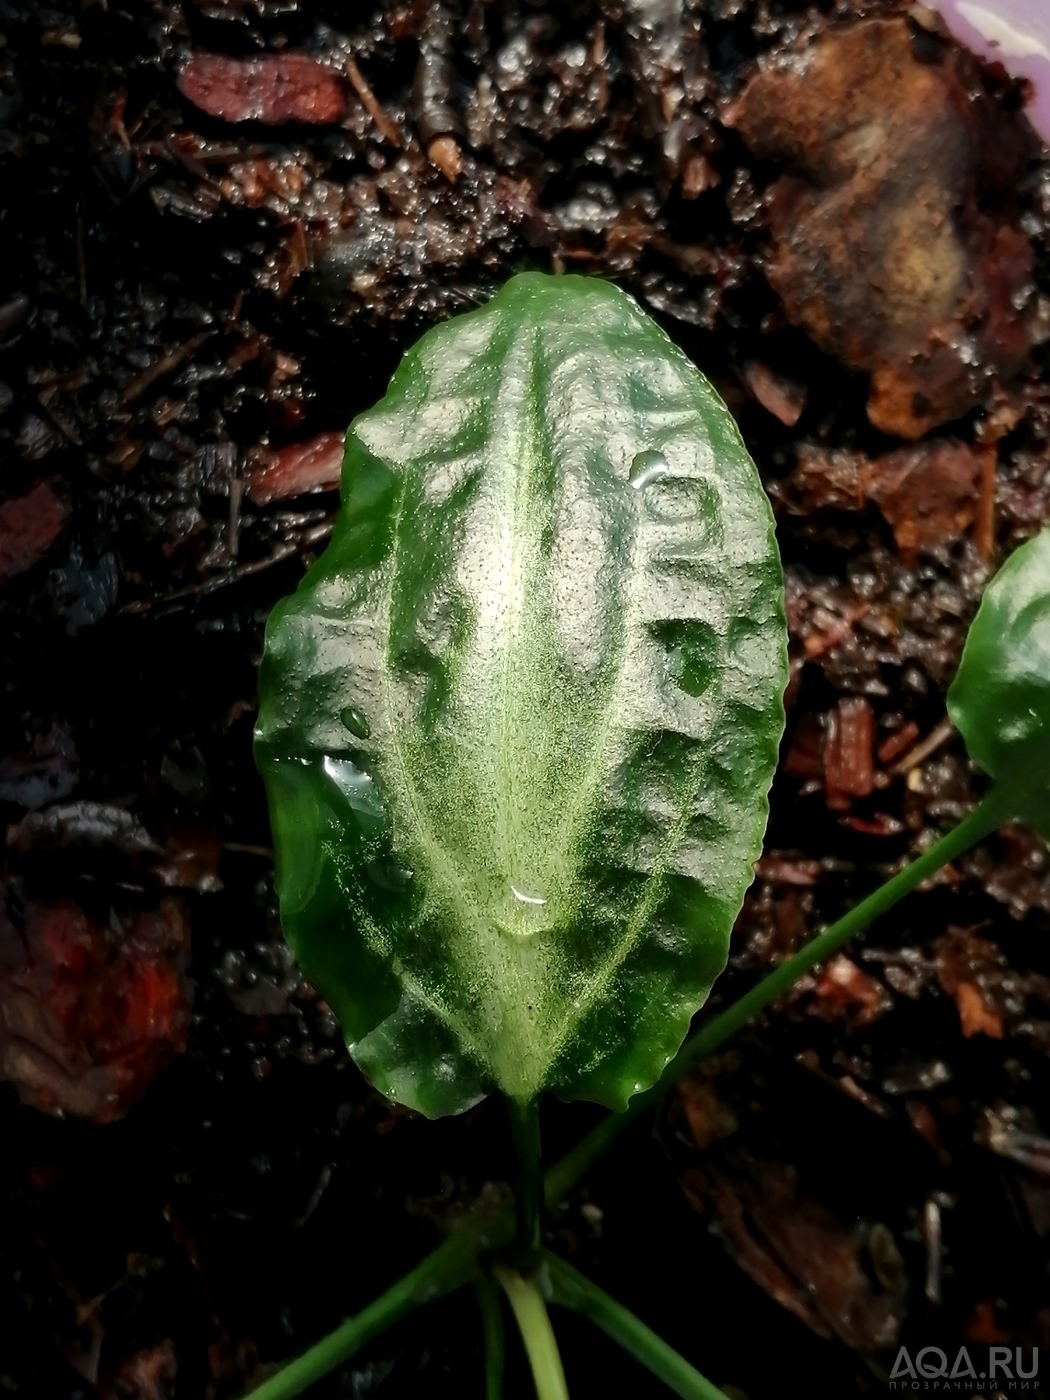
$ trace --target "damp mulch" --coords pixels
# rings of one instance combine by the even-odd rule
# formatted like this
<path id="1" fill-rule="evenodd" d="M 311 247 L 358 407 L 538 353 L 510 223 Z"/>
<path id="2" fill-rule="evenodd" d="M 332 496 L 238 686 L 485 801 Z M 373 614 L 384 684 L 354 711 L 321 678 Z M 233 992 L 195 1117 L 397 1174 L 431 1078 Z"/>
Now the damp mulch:
<path id="1" fill-rule="evenodd" d="M 480 302 L 514 270 L 541 267 L 611 275 L 634 293 L 714 382 L 738 418 L 774 502 L 787 575 L 792 665 L 788 726 L 767 841 L 713 1005 L 732 997 L 967 811 L 981 785 L 944 718 L 944 693 L 989 570 L 1049 516 L 1050 163 L 1023 118 L 1024 91 L 951 45 L 922 6 L 753 0 L 337 4 L 299 0 L 4 0 L 0 5 L 0 447 L 1 819 L 5 827 L 0 928 L 0 1391 L 31 1397 L 160 1400 L 233 1397 L 360 1307 L 432 1247 L 449 1215 L 513 1171 L 501 1105 L 430 1125 L 375 1096 L 348 1059 L 332 1017 L 279 938 L 265 802 L 250 750 L 265 615 L 324 544 L 334 519 L 340 431 L 380 394 L 401 353 L 428 324 Z M 636 1125 L 551 1225 L 554 1242 L 737 1397 L 883 1395 L 898 1347 L 1050 1344 L 1049 863 L 1040 841 L 1010 828 L 943 873 L 692 1077 L 657 1116 Z M 467 1294 L 425 1308 L 316 1389 L 319 1398 L 480 1394 L 482 1326 Z M 569 1316 L 559 1323 L 573 1393 L 657 1396 L 657 1383 Z M 549 1105 L 544 1126 L 552 1156 L 597 1119 L 589 1107 Z M 531 1393 L 514 1342 L 507 1396 Z"/>

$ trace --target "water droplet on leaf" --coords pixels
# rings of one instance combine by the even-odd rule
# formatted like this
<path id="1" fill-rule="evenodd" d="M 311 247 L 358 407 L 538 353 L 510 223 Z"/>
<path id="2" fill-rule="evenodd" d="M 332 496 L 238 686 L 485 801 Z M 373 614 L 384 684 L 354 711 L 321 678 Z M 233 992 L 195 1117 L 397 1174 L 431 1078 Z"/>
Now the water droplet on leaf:
<path id="1" fill-rule="evenodd" d="M 638 453 L 633 459 L 629 474 L 629 483 L 637 490 L 641 491 L 669 473 L 669 465 L 663 453 L 658 450 L 650 449 Z"/>
<path id="2" fill-rule="evenodd" d="M 547 901 L 545 897 L 524 892 L 513 885 L 510 886 L 515 899 L 525 904 L 533 906 L 541 906 L 546 905 Z"/>
<path id="3" fill-rule="evenodd" d="M 333 781 L 348 803 L 355 811 L 374 817 L 386 817 L 386 810 L 376 790 L 371 776 L 350 760 L 326 756 L 323 762 L 324 773 Z"/>
<path id="4" fill-rule="evenodd" d="M 368 739 L 370 732 L 370 727 L 364 714 L 357 706 L 348 706 L 341 711 L 340 717 L 343 724 L 354 736 L 363 739 Z"/>
<path id="5" fill-rule="evenodd" d="M 519 937 L 528 937 L 541 932 L 550 927 L 551 919 L 547 896 L 541 893 L 533 882 L 519 881 L 510 883 L 502 917 L 498 916 L 498 921 L 505 931 Z"/>
<path id="6" fill-rule="evenodd" d="M 667 459 L 662 452 L 652 449 L 641 452 L 634 457 L 629 475 L 629 482 L 641 495 L 645 511 L 653 520 L 663 523 L 689 522 L 702 524 L 706 535 L 717 518 L 718 508 L 717 498 L 709 483 L 694 477 L 672 475 Z"/>

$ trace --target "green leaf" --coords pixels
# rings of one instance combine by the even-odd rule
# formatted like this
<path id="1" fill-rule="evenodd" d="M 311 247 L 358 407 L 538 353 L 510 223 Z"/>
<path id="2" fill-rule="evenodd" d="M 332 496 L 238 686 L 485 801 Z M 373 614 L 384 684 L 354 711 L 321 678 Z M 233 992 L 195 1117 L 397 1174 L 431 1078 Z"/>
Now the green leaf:
<path id="1" fill-rule="evenodd" d="M 960 666 L 946 698 L 949 714 L 964 738 L 970 756 L 994 778 L 999 795 L 1012 805 L 1012 816 L 1030 823 L 1050 840 L 1050 529 L 1045 529 L 1014 552 L 988 585 L 966 639 Z"/>
<path id="2" fill-rule="evenodd" d="M 433 329 L 406 355 L 381 403 L 355 420 L 347 436 L 340 515 L 330 547 L 268 622 L 256 750 L 270 796 L 282 917 L 287 936 L 340 1019 L 356 1061 L 384 1093 L 431 1116 L 464 1109 L 495 1086 L 522 1100 L 545 1088 L 619 1107 L 658 1077 L 725 963 L 730 931 L 760 851 L 783 717 L 786 651 L 782 580 L 769 505 L 730 415 L 705 380 L 628 295 L 600 280 L 521 274 L 483 308 Z"/>

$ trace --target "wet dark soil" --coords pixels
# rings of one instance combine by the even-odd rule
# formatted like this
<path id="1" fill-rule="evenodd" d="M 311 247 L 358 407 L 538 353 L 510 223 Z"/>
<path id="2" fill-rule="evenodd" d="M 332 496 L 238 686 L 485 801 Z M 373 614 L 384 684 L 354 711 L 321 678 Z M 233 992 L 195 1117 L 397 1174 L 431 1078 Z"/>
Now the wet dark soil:
<path id="1" fill-rule="evenodd" d="M 350 1064 L 331 1016 L 279 941 L 263 792 L 250 757 L 256 671 L 266 614 L 324 542 L 334 514 L 330 437 L 379 395 L 401 352 L 429 323 L 480 301 L 517 268 L 568 268 L 617 276 L 715 381 L 739 419 L 775 503 L 787 573 L 793 668 L 788 727 L 767 844 L 714 1004 L 724 1002 L 959 818 L 982 786 L 944 721 L 944 693 L 989 569 L 1050 515 L 1050 398 L 1046 370 L 1050 168 L 1020 114 L 1024 93 L 947 44 L 920 6 L 761 0 L 535 5 L 516 0 L 347 6 L 294 0 L 3 0 L 0 4 L 0 447 L 1 818 L 7 828 L 0 941 L 0 1391 L 31 1397 L 232 1397 L 366 1302 L 435 1243 L 447 1214 L 512 1169 L 500 1104 L 432 1125 L 390 1108 Z M 1050 1345 L 1049 862 L 1040 841 L 1011 829 L 950 869 L 693 1078 L 656 1119 L 637 1124 L 553 1224 L 555 1242 L 734 1395 L 883 1395 L 898 1346 Z M 318 1396 L 461 1396 L 481 1393 L 481 1323 L 468 1294 L 423 1310 L 317 1389 Z M 559 1319 L 572 1393 L 658 1397 L 664 1391 L 595 1332 Z M 551 1104 L 545 1126 L 551 1156 L 575 1142 L 597 1113 Z M 920 241 L 906 316 L 870 268 L 899 270 Z M 903 121 L 886 118 L 879 56 L 890 46 Z M 522 1358 L 512 1349 L 507 1396 L 530 1394 Z"/>

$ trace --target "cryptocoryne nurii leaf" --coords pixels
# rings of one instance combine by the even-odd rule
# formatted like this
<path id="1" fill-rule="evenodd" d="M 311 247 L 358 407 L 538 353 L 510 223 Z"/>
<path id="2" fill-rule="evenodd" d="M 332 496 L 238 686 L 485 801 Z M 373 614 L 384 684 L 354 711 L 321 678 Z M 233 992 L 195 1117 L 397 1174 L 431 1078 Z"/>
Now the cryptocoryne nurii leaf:
<path id="1" fill-rule="evenodd" d="M 947 696 L 949 714 L 964 738 L 970 757 L 994 778 L 997 801 L 1007 806 L 1003 814 L 1028 822 L 1050 840 L 1050 529 L 1045 529 L 1013 552 L 985 589 L 980 606 L 968 633 L 958 671 Z"/>
<path id="2" fill-rule="evenodd" d="M 355 1059 L 384 1093 L 431 1116 L 463 1109 L 493 1087 L 522 1100 L 546 1089 L 619 1107 L 658 1077 L 725 963 L 730 931 L 759 854 L 783 719 L 786 649 L 782 577 L 768 501 L 730 415 L 708 383 L 628 295 L 600 280 L 520 274 L 484 307 L 430 330 L 405 357 L 382 402 L 355 420 L 347 435 L 340 514 L 330 546 L 269 619 L 256 750 L 269 792 L 283 925 L 305 968 L 337 1013 Z"/>

